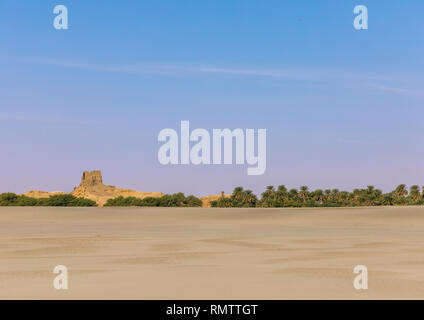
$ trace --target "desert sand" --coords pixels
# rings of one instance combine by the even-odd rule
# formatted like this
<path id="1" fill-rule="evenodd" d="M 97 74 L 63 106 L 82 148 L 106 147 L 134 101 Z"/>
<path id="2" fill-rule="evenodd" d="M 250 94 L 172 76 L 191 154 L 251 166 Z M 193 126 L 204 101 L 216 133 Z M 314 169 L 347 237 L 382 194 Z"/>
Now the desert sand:
<path id="1" fill-rule="evenodd" d="M 424 208 L 416 207 L 297 209 L 120 208 L 87 208 L 1 207 L 0 212 L 0 299 L 256 299 L 389 299 L 424 298 Z M 55 290 L 53 286 L 53 270 L 56 265 L 66 265 L 69 272 L 69 290 Z M 353 286 L 353 268 L 357 265 L 367 265 L 369 275 L 368 290 L 356 291 Z"/>

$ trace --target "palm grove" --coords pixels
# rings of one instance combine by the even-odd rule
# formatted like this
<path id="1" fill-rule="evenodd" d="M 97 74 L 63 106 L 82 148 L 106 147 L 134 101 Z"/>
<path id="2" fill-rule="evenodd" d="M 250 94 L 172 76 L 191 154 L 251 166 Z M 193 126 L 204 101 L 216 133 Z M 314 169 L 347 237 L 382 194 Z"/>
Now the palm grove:
<path id="1" fill-rule="evenodd" d="M 364 189 L 354 189 L 352 192 L 326 189 L 326 190 L 318 189 L 310 192 L 307 186 L 303 186 L 299 189 L 287 189 L 283 184 L 276 189 L 272 186 L 268 186 L 259 199 L 249 190 L 245 190 L 241 187 L 236 187 L 230 197 L 225 197 L 223 193 L 220 199 L 211 202 L 211 207 L 343 207 L 366 206 L 382 206 L 405 205 L 424 205 L 424 186 L 421 191 L 418 185 L 411 186 L 408 192 L 406 185 L 402 184 L 389 193 L 385 193 L 371 185 Z"/>

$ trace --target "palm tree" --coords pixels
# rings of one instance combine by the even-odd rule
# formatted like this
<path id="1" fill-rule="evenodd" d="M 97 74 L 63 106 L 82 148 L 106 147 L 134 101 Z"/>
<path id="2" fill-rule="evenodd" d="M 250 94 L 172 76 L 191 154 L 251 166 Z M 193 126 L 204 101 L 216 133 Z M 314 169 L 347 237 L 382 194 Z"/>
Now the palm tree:
<path id="1" fill-rule="evenodd" d="M 401 184 L 397 186 L 394 192 L 396 196 L 403 197 L 405 197 L 408 193 L 407 189 L 406 191 L 406 186 L 405 184 Z"/>
<path id="2" fill-rule="evenodd" d="M 290 198 L 296 198 L 298 194 L 298 190 L 294 188 L 292 188 L 291 190 L 290 188 L 289 194 Z"/>
<path id="3" fill-rule="evenodd" d="M 246 190 L 243 194 L 243 202 L 246 206 L 250 207 L 254 207 L 256 203 L 257 199 L 256 197 L 251 190 Z"/>
<path id="4" fill-rule="evenodd" d="M 414 185 L 410 187 L 410 191 L 409 196 L 411 199 L 413 203 L 413 204 L 417 204 L 422 200 L 422 196 L 420 194 L 420 189 L 418 185 Z"/>
<path id="5" fill-rule="evenodd" d="M 331 190 L 329 189 L 325 189 L 324 192 L 324 197 L 325 201 L 329 201 L 331 197 Z"/>
<path id="6" fill-rule="evenodd" d="M 339 196 L 339 189 L 335 188 L 337 189 L 333 189 L 332 192 L 331 196 L 332 200 L 338 202 L 339 198 L 338 200 Z"/>
<path id="7" fill-rule="evenodd" d="M 275 190 L 273 186 L 267 186 L 266 190 L 262 193 L 261 204 L 265 207 L 269 207 L 273 206 L 274 196 Z"/>
<path id="8" fill-rule="evenodd" d="M 277 207 L 284 207 L 286 202 L 288 202 L 288 192 L 287 188 L 283 185 L 279 185 L 275 194 L 274 197 L 273 205 Z"/>
<path id="9" fill-rule="evenodd" d="M 406 198 L 404 198 L 408 195 L 408 191 L 406 189 L 406 185 L 404 184 L 399 184 L 393 192 L 394 200 L 394 204 L 401 205 L 405 204 L 406 202 Z"/>
<path id="10" fill-rule="evenodd" d="M 287 192 L 287 187 L 286 189 L 285 185 L 279 185 L 277 191 L 285 193 Z"/>
<path id="11" fill-rule="evenodd" d="M 319 189 L 318 189 L 314 191 L 314 197 L 315 201 L 316 201 L 320 204 L 322 204 L 324 200 L 324 194 L 323 190 Z"/>
<path id="12" fill-rule="evenodd" d="M 343 192 L 340 192 L 340 201 L 342 205 L 346 205 L 348 204 L 349 196 L 350 196 L 349 192 L 345 191 L 341 191 Z"/>
<path id="13" fill-rule="evenodd" d="M 235 200 L 240 201 L 241 201 L 242 197 L 243 187 L 239 186 L 240 187 L 236 187 L 233 191 L 232 196 Z"/>
<path id="14" fill-rule="evenodd" d="M 308 200 L 309 196 L 308 187 L 306 186 L 301 186 L 300 188 L 300 192 L 299 194 L 302 201 L 302 202 L 306 202 Z"/>

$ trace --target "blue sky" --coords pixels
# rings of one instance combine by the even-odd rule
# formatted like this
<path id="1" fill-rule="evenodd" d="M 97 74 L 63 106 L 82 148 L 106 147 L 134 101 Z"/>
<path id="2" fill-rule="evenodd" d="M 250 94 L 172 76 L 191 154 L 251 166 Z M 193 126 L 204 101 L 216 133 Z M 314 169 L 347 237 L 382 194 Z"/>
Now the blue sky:
<path id="1" fill-rule="evenodd" d="M 422 132 L 424 127 L 424 3 L 420 0 L 392 1 L 182 1 L 39 1 L 1 0 L 0 7 L 0 132 L 2 140 L 0 191 L 24 192 L 32 189 L 69 191 L 78 184 L 83 170 L 101 169 L 106 184 L 148 191 L 183 192 L 201 195 L 229 192 L 239 184 L 260 193 L 268 185 L 278 185 L 349 189 L 372 184 L 387 191 L 400 183 L 424 185 Z M 180 120 L 189 120 L 192 128 L 265 128 L 268 132 L 268 161 L 266 174 L 260 176 L 246 176 L 246 166 L 161 166 L 157 160 L 157 135 L 162 128 L 179 128 Z M 353 27 L 353 7 L 359 4 L 367 5 L 369 13 L 369 30 L 356 31 Z M 67 5 L 69 12 L 69 30 L 55 30 L 53 8 L 59 4 Z"/>

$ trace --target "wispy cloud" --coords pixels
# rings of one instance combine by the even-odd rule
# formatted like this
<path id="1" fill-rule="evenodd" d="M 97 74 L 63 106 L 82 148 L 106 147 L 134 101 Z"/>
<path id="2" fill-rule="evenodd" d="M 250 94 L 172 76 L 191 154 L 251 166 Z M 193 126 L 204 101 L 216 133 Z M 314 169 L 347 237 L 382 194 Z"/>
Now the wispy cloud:
<path id="1" fill-rule="evenodd" d="M 171 64 L 128 65 L 103 65 L 91 63 L 45 59 L 40 59 L 36 60 L 30 60 L 30 62 L 66 68 L 71 68 L 95 71 L 147 75 L 148 74 L 161 75 L 180 76 L 206 74 L 211 74 L 235 76 L 258 77 L 263 77 L 287 79 L 295 79 L 317 81 L 324 79 L 342 79 L 382 81 L 391 79 L 385 76 L 369 74 L 358 74 L 336 70 L 328 70 L 324 71 L 320 70 L 288 69 L 281 69 L 275 68 L 271 69 L 261 68 L 240 68 L 228 67 L 179 65 Z"/>
<path id="2" fill-rule="evenodd" d="M 260 68 L 244 68 L 191 65 L 161 64 L 137 65 L 112 65 L 49 59 L 38 59 L 36 60 L 29 60 L 29 62 L 43 65 L 47 65 L 65 68 L 78 69 L 91 71 L 143 75 L 170 76 L 190 76 L 213 75 L 248 77 L 257 77 L 279 79 L 314 81 L 316 82 L 330 80 L 336 81 L 343 80 L 347 80 L 359 82 L 363 85 L 379 90 L 399 94 L 412 96 L 415 95 L 424 95 L 424 90 L 420 89 L 416 89 L 402 88 L 398 86 L 382 84 L 383 83 L 393 83 L 400 77 L 392 77 L 388 75 L 360 73 L 355 73 L 344 70 L 326 70 L 304 69 L 300 68 L 296 69 Z"/>
<path id="3" fill-rule="evenodd" d="M 369 84 L 370 87 L 378 89 L 383 91 L 390 92 L 398 94 L 409 95 L 424 95 L 424 90 L 416 89 L 408 89 L 397 87 L 390 86 L 372 83 L 373 84 Z"/>

